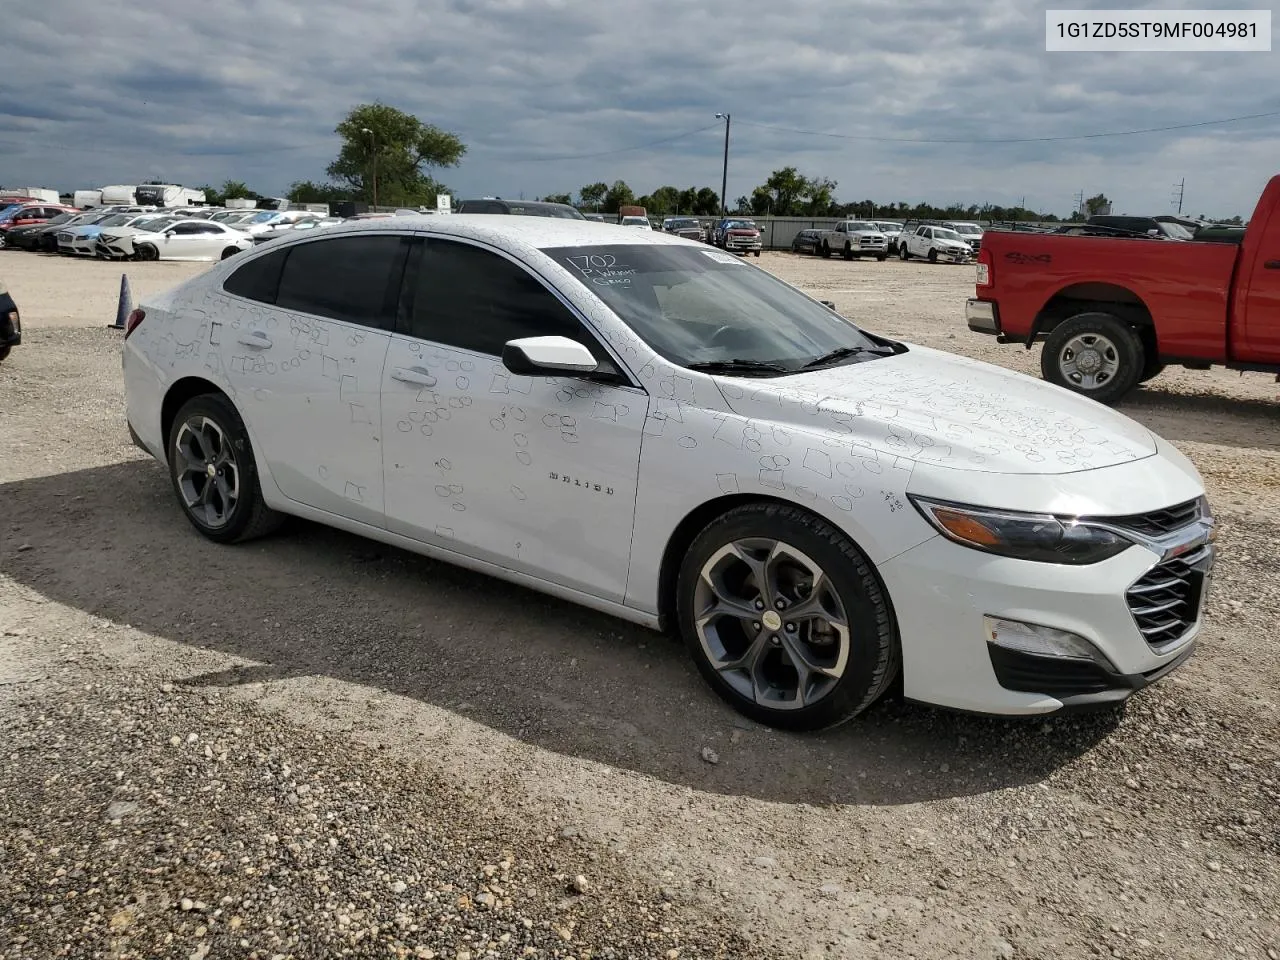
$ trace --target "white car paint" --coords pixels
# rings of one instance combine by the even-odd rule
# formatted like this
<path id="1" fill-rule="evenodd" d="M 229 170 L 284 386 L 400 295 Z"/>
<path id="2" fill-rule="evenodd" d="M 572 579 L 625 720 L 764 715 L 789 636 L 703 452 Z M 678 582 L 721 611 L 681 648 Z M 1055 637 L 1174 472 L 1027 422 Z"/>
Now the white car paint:
<path id="1" fill-rule="evenodd" d="M 1200 627 L 1198 611 L 1175 647 L 1153 649 L 1140 634 L 1124 594 L 1165 556 L 1145 539 L 1100 562 L 1076 566 L 994 556 L 945 539 L 911 504 L 912 497 L 1066 516 L 1120 517 L 1160 510 L 1204 496 L 1203 483 L 1188 459 L 1139 424 L 1101 405 L 1022 374 L 913 345 L 894 356 L 765 379 L 699 372 L 664 358 L 605 303 L 606 285 L 630 282 L 619 258 L 574 271 L 543 251 L 570 245 L 624 251 L 670 245 L 693 249 L 725 269 L 757 270 L 729 254 L 662 233 L 558 219 L 458 215 L 356 222 L 272 243 L 141 303 L 146 318 L 124 341 L 127 417 L 142 446 L 166 462 L 162 410 L 167 392 L 182 378 L 199 378 L 230 397 L 249 430 L 265 502 L 271 507 L 508 579 L 650 626 L 661 623 L 663 555 L 684 520 L 705 507 L 749 497 L 798 505 L 844 532 L 873 563 L 891 602 L 901 642 L 904 691 L 910 699 L 981 712 L 1036 715 L 1063 707 L 1053 696 L 1004 688 L 991 665 L 987 616 L 1078 633 L 1124 675 L 1146 675 L 1175 663 L 1192 649 Z M 233 271 L 275 251 L 360 233 L 440 237 L 480 246 L 525 266 L 574 311 L 627 378 L 622 384 L 514 374 L 499 357 L 245 300 L 222 289 Z"/>
<path id="2" fill-rule="evenodd" d="M 911 257 L 942 259 L 951 262 L 968 262 L 972 257 L 972 250 L 969 244 L 961 239 L 959 235 L 948 228 L 932 225 L 922 225 L 910 234 L 898 236 L 899 252 L 904 260 Z"/>
<path id="3" fill-rule="evenodd" d="M 222 259 L 228 250 L 242 251 L 253 248 L 253 242 L 251 238 L 223 224 L 211 221 L 182 218 L 163 226 L 159 231 L 138 233 L 131 236 L 130 241 L 136 254 L 144 244 L 154 248 L 160 260 L 202 261 Z"/>
<path id="4" fill-rule="evenodd" d="M 621 226 L 647 230 L 651 230 L 652 226 L 650 222 L 646 217 L 638 216 L 624 216 L 620 222 Z"/>

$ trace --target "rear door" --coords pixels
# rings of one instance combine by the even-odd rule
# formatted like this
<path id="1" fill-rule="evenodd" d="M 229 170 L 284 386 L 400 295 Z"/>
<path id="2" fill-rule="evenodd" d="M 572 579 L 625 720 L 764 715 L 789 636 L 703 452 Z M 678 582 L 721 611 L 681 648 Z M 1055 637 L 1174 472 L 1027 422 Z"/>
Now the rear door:
<path id="1" fill-rule="evenodd" d="M 380 382 L 401 282 L 408 239 L 404 234 L 363 232 L 333 237 L 316 237 L 252 258 L 228 278 L 223 289 L 238 300 L 209 334 L 240 409 L 279 489 L 289 499 L 324 512 L 380 527 L 384 524 L 381 436 Z"/>

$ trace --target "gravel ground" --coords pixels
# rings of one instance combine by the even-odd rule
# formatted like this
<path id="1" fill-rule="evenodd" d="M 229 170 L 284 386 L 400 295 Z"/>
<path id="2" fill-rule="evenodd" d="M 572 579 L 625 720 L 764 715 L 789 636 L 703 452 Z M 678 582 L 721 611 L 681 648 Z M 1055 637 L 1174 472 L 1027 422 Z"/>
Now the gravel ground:
<path id="1" fill-rule="evenodd" d="M 678 646 L 655 634 L 489 579 L 306 523 L 244 548 L 219 548 L 196 537 L 179 514 L 162 470 L 132 448 L 124 432 L 115 309 L 120 266 L 9 252 L 0 255 L 0 271 L 23 310 L 27 340 L 0 369 L 0 957 L 310 958 L 339 956 L 540 957 L 1247 957 L 1280 960 L 1280 576 L 1280 390 L 1269 376 L 1170 370 L 1137 392 L 1123 410 L 1174 441 L 1201 469 L 1222 522 L 1222 549 L 1201 650 L 1181 671 L 1132 700 L 1123 714 L 1013 722 L 958 716 L 890 699 L 841 729 L 811 737 L 775 733 L 742 721 L 708 693 Z M 887 334 L 1035 373 L 1037 354 L 969 334 L 960 315 L 973 270 L 942 265 L 829 261 L 769 253 L 756 262 Z M 135 296 L 202 269 L 199 264 L 129 264 Z"/>

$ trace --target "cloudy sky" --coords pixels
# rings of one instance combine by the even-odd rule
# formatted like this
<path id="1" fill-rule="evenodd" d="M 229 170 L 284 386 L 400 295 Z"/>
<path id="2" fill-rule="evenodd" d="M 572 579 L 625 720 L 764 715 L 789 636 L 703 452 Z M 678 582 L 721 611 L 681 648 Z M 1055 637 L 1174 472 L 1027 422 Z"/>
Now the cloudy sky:
<path id="1" fill-rule="evenodd" d="M 461 166 L 436 174 L 459 195 L 534 196 L 622 178 L 641 194 L 663 184 L 719 187 L 724 129 L 715 112 L 733 115 L 729 199 L 746 193 L 785 164 L 836 180 L 841 200 L 1018 203 L 1065 215 L 1078 191 L 1108 194 L 1119 212 L 1169 212 L 1173 185 L 1185 177 L 1186 211 L 1214 216 L 1247 215 L 1267 178 L 1280 169 L 1280 116 L 1179 131 L 1059 142 L 952 144 L 893 142 L 926 139 L 985 140 L 1097 134 L 1280 111 L 1280 54 L 1045 53 L 1044 9 L 1104 4 L 1002 0 L 643 0 L 358 0 L 220 0 L 216 3 L 38 0 L 4 22 L 5 69 L 0 88 L 0 184 L 72 189 L 156 179 L 192 185 L 238 178 L 266 195 L 282 192 L 295 179 L 320 179 L 338 147 L 332 128 L 351 105 L 380 99 L 458 134 L 469 147 Z M 1152 7 L 1241 7 L 1245 2 L 1158 0 Z"/>

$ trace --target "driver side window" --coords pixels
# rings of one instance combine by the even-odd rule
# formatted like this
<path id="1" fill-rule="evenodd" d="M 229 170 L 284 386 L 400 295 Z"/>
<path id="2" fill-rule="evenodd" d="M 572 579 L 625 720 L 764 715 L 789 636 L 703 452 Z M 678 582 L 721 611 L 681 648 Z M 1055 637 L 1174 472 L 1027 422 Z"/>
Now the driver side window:
<path id="1" fill-rule="evenodd" d="M 411 312 L 398 325 L 402 334 L 460 349 L 500 357 L 506 341 L 533 336 L 563 336 L 583 344 L 595 357 L 601 374 L 618 374 L 617 368 L 593 334 L 586 330 L 570 310 L 525 268 L 497 254 L 466 243 L 429 238 L 421 255 Z"/>

